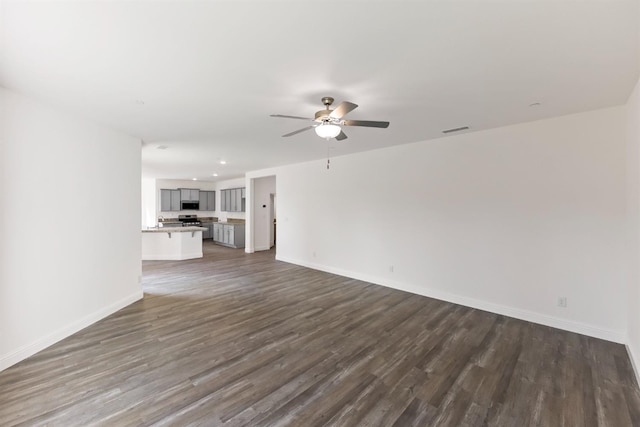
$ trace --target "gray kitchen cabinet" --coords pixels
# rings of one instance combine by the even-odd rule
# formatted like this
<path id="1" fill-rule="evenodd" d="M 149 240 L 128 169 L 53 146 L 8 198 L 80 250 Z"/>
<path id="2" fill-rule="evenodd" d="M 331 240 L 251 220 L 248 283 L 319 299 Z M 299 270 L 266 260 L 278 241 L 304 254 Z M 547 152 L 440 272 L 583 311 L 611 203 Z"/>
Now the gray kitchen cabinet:
<path id="1" fill-rule="evenodd" d="M 231 200 L 231 194 L 229 190 L 225 190 L 225 195 L 226 211 L 232 211 Z"/>
<path id="2" fill-rule="evenodd" d="M 213 211 L 215 211 L 216 207 L 215 198 L 215 191 L 210 191 L 208 192 L 207 193 L 207 204 L 208 210 Z"/>
<path id="3" fill-rule="evenodd" d="M 243 224 L 235 224 L 234 226 L 233 224 L 234 232 L 233 246 L 237 248 L 244 248 L 245 246 L 245 225 Z"/>
<path id="4" fill-rule="evenodd" d="M 202 239 L 208 239 L 213 237 L 213 223 L 211 222 L 204 222 L 200 225 L 205 228 L 207 229 L 202 231 Z"/>
<path id="5" fill-rule="evenodd" d="M 164 189 L 160 189 L 160 211 L 164 211 L 164 212 L 172 210 L 171 209 L 171 190 Z"/>
<path id="6" fill-rule="evenodd" d="M 160 203 L 161 207 L 160 211 L 164 212 L 171 211 L 180 211 L 180 190 L 162 189 L 160 191 Z"/>
<path id="7" fill-rule="evenodd" d="M 238 206 L 238 202 L 240 198 L 238 197 L 238 193 L 237 189 L 230 189 L 232 201 L 231 207 L 232 205 L 231 211 L 236 212 L 240 211 L 239 210 Z"/>
<path id="8" fill-rule="evenodd" d="M 220 230 L 220 233 L 219 237 L 220 239 L 218 243 L 224 244 L 227 245 L 228 243 L 228 230 L 225 226 L 224 224 L 223 224 Z"/>
<path id="9" fill-rule="evenodd" d="M 215 191 L 204 191 L 200 190 L 199 193 L 199 211 L 215 211 Z"/>
<path id="10" fill-rule="evenodd" d="M 228 190 L 221 190 L 221 197 L 220 195 L 221 205 L 220 210 L 224 212 L 227 212 L 229 209 L 229 204 L 227 201 Z"/>
<path id="11" fill-rule="evenodd" d="M 236 198 L 236 194 L 235 190 L 229 190 L 231 202 L 230 205 L 231 208 L 230 209 L 231 212 L 237 212 L 236 208 L 237 204 Z"/>
<path id="12" fill-rule="evenodd" d="M 199 190 L 197 189 L 193 189 L 181 188 L 180 191 L 180 195 L 181 201 L 199 201 Z"/>
<path id="13" fill-rule="evenodd" d="M 245 210 L 244 203 L 244 199 L 242 195 L 243 189 L 244 188 L 239 188 L 235 190 L 236 194 L 236 212 L 244 212 Z"/>
<path id="14" fill-rule="evenodd" d="M 164 228 L 171 227 L 181 227 L 183 226 L 181 222 L 163 222 L 162 225 Z"/>
<path id="15" fill-rule="evenodd" d="M 213 223 L 213 239 L 215 243 L 226 246 L 236 248 L 245 248 L 245 224 L 223 223 Z"/>
<path id="16" fill-rule="evenodd" d="M 181 210 L 180 197 L 180 191 L 178 190 L 171 190 L 171 211 L 179 211 Z"/>
<path id="17" fill-rule="evenodd" d="M 230 211 L 230 195 L 227 189 L 221 191 L 221 211 L 226 212 Z"/>
<path id="18" fill-rule="evenodd" d="M 234 234 L 235 236 L 235 227 L 230 225 L 226 225 L 224 226 L 225 232 L 225 238 L 224 243 L 228 244 L 229 245 L 233 245 L 235 241 Z"/>
<path id="19" fill-rule="evenodd" d="M 221 211 L 226 212 L 245 212 L 246 208 L 246 199 L 244 198 L 245 190 L 244 188 L 235 188 L 233 189 L 229 189 L 221 190 Z"/>

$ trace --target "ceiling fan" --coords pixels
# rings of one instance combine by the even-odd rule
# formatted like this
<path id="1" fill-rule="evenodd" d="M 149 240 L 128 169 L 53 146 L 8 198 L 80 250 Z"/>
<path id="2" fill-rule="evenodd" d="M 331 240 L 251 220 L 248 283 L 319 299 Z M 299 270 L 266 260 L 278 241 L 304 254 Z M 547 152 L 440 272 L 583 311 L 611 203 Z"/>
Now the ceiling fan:
<path id="1" fill-rule="evenodd" d="M 382 121 L 344 120 L 344 116 L 358 107 L 358 105 L 347 101 L 342 102 L 333 111 L 329 107 L 334 103 L 334 98 L 330 97 L 323 97 L 321 100 L 325 106 L 324 110 L 316 111 L 314 119 L 296 116 L 274 114 L 270 117 L 275 117 L 295 119 L 318 122 L 317 123 L 281 136 L 285 137 L 289 137 L 308 130 L 314 128 L 317 135 L 327 139 L 334 138 L 340 141 L 348 138 L 342 130 L 341 126 L 361 126 L 366 127 L 387 128 L 390 122 Z"/>

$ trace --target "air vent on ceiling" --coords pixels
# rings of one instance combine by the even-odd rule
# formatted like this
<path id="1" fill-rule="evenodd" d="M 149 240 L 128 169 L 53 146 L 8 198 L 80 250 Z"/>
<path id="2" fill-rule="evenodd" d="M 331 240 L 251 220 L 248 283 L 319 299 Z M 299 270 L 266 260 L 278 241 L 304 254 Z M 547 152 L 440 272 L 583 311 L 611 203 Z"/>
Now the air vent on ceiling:
<path id="1" fill-rule="evenodd" d="M 469 129 L 468 125 L 463 127 L 461 127 L 449 129 L 442 131 L 444 134 L 449 133 L 456 132 Z"/>

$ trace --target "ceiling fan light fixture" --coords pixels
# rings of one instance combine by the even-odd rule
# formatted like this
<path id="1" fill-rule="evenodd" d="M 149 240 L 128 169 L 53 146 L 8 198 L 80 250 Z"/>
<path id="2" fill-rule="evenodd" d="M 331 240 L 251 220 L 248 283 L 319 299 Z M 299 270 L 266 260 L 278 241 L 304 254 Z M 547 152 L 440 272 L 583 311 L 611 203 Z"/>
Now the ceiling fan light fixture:
<path id="1" fill-rule="evenodd" d="M 283 135 L 281 137 L 290 137 L 314 128 L 317 135 L 328 140 L 334 138 L 338 141 L 342 141 L 348 138 L 342 130 L 341 126 L 356 126 L 378 128 L 387 128 L 390 122 L 380 121 L 356 120 L 343 120 L 344 116 L 359 106 L 349 101 L 344 101 L 333 110 L 329 108 L 335 99 L 331 97 L 324 97 L 321 99 L 326 109 L 316 112 L 314 118 L 307 118 L 299 116 L 284 115 L 276 114 L 270 117 L 276 117 L 309 121 L 315 123 L 305 127 Z"/>
<path id="2" fill-rule="evenodd" d="M 315 127 L 315 131 L 317 135 L 323 138 L 329 139 L 334 138 L 340 134 L 341 130 L 340 126 L 325 122 L 320 125 Z"/>

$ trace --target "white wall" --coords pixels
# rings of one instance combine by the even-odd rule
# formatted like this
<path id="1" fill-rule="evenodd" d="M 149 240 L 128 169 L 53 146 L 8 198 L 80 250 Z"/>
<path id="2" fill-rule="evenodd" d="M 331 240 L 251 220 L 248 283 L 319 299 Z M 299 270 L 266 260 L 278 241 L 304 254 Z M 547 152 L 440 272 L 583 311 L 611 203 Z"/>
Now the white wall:
<path id="1" fill-rule="evenodd" d="M 277 259 L 308 266 L 594 336 L 620 342 L 626 341 L 626 308 L 625 214 L 625 108 L 617 107 L 334 158 L 328 171 L 323 160 L 269 170 L 277 176 L 278 216 Z M 567 309 L 556 306 L 560 295 L 568 299 Z M 257 171 L 247 176 L 260 176 L 263 172 Z"/>
<path id="2" fill-rule="evenodd" d="M 0 236 L 0 370 L 7 367 L 142 297 L 140 250 L 140 174 L 141 146 L 140 141 L 42 106 L 24 97 L 0 88 L 0 139 L 2 148 L 0 160 L 1 213 Z M 46 216 L 47 211 L 56 212 L 53 218 Z"/>
<path id="3" fill-rule="evenodd" d="M 627 306 L 628 317 L 627 334 L 627 348 L 635 370 L 636 378 L 640 383 L 640 78 L 626 103 L 627 115 L 627 177 L 628 227 L 627 233 L 628 241 L 628 256 L 629 266 Z M 637 29 L 638 33 L 638 47 L 640 50 L 640 25 Z M 638 3 L 638 20 L 640 23 L 640 3 Z"/>
<path id="4" fill-rule="evenodd" d="M 157 225 L 159 213 L 157 211 L 159 203 L 159 197 L 158 192 L 156 189 L 156 180 L 151 178 L 141 178 L 141 212 L 142 228 L 153 227 Z"/>
<path id="5" fill-rule="evenodd" d="M 637 376 L 640 368 L 640 79 L 627 103 L 627 187 L 628 213 L 628 228 L 627 233 L 629 249 L 629 286 L 627 302 L 628 320 L 628 339 L 627 343 L 630 355 L 635 367 Z"/>

